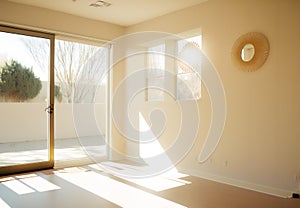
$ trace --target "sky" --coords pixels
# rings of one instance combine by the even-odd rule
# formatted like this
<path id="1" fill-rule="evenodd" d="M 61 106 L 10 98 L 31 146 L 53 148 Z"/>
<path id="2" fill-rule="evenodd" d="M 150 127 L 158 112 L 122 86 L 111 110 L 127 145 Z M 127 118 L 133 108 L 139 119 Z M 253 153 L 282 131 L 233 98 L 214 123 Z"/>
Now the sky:
<path id="1" fill-rule="evenodd" d="M 0 67 L 3 66 L 6 61 L 15 60 L 22 64 L 22 65 L 27 67 L 32 68 L 33 71 L 36 77 L 38 77 L 43 81 L 47 81 L 47 75 L 39 69 L 39 68 L 32 57 L 30 53 L 23 42 L 25 40 L 29 38 L 32 39 L 37 39 L 36 37 L 32 37 L 21 35 L 8 33 L 4 32 L 0 32 Z M 45 41 L 49 41 L 46 38 Z"/>

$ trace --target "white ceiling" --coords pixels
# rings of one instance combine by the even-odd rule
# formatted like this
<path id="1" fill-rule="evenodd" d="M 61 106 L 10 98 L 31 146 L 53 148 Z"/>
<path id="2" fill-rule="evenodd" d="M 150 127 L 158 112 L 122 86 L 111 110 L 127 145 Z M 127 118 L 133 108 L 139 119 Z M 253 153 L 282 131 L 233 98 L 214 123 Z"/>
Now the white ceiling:
<path id="1" fill-rule="evenodd" d="M 111 3 L 112 5 L 108 7 L 101 7 L 97 8 L 88 6 L 92 3 L 94 3 L 98 0 L 8 0 L 8 1 L 40 7 L 80 16 L 92 19 L 104 21 L 124 26 L 127 26 L 135 24 L 175 11 L 182 9 L 207 1 L 208 0 L 104 0 L 107 2 Z"/>

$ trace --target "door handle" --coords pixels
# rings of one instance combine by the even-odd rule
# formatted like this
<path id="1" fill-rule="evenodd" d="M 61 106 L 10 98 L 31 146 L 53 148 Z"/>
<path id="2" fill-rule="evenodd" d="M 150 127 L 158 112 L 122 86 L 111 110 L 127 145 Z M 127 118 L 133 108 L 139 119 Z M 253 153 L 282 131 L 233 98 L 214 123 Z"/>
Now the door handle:
<path id="1" fill-rule="evenodd" d="M 53 105 L 49 105 L 48 107 L 44 109 L 47 113 L 52 114 L 54 112 L 54 108 Z"/>

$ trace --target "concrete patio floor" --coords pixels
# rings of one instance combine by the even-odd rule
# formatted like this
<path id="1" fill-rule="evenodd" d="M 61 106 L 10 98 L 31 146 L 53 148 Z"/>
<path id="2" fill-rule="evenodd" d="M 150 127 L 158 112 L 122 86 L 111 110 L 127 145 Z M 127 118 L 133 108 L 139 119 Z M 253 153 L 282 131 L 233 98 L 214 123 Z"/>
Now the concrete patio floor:
<path id="1" fill-rule="evenodd" d="M 55 148 L 54 152 L 55 160 L 55 167 L 66 167 L 78 165 L 84 165 L 100 161 L 106 159 L 106 145 L 100 137 L 86 137 L 82 138 L 55 139 Z M 48 155 L 47 144 L 46 140 L 44 141 L 32 141 L 22 142 L 4 143 L 0 144 L 0 167 L 21 164 L 25 164 L 44 161 L 48 160 Z"/>

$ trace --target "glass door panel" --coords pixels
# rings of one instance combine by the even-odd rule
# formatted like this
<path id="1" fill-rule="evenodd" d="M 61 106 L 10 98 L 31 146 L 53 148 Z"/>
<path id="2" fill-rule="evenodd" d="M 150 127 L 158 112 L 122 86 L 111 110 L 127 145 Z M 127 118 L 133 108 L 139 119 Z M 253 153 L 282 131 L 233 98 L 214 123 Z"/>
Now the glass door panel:
<path id="1" fill-rule="evenodd" d="M 52 55 L 54 35 L 0 26 L 0 174 L 5 174 L 44 168 L 53 166 L 53 92 L 53 68 L 53 53 Z"/>
<path id="2" fill-rule="evenodd" d="M 56 126 L 55 130 L 55 167 L 58 168 L 73 166 L 84 165 L 104 160 L 106 157 L 106 139 L 107 89 L 108 82 L 107 77 L 109 62 L 109 56 L 110 48 L 102 43 L 80 40 L 73 38 L 58 36 L 55 42 L 55 87 L 57 90 L 55 96 L 55 122 Z"/>

